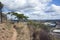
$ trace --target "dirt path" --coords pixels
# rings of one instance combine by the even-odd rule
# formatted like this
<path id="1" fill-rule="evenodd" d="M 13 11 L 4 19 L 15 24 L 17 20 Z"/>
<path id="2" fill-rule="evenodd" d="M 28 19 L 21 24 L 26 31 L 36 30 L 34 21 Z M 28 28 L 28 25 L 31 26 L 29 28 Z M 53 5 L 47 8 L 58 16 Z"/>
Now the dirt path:
<path id="1" fill-rule="evenodd" d="M 14 31 L 12 32 L 14 32 L 11 40 L 16 40 L 17 38 L 17 33 L 15 29 L 13 29 Z"/>

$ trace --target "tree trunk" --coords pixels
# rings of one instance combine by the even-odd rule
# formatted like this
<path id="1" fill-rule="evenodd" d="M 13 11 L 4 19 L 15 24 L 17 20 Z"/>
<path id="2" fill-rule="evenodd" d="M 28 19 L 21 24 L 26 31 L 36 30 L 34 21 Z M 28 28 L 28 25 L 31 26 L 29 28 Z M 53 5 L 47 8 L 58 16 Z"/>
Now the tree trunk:
<path id="1" fill-rule="evenodd" d="M 2 22 L 2 11 L 0 9 L 0 14 L 1 24 Z"/>

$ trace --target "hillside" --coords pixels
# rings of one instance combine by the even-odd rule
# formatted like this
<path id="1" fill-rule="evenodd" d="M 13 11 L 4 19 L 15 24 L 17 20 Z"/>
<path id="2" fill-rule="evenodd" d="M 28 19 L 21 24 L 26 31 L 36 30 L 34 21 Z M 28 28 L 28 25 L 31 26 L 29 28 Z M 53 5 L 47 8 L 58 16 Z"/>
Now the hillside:
<path id="1" fill-rule="evenodd" d="M 9 26 L 9 24 L 2 23 L 4 24 L 0 24 L 0 40 L 11 40 L 11 38 L 13 34 L 13 30 L 12 26 Z"/>
<path id="2" fill-rule="evenodd" d="M 46 38 L 49 38 L 49 40 L 51 39 L 52 40 L 54 38 L 54 40 L 56 39 L 52 35 L 50 37 L 49 34 L 47 32 L 39 27 L 37 27 L 38 25 L 35 24 L 32 25 L 32 24 L 29 24 L 27 22 L 20 22 L 20 23 L 11 24 L 11 23 L 2 23 L 2 24 L 0 24 L 0 40 L 40 40 L 42 36 L 42 34 L 44 36 L 45 35 L 44 39 L 46 37 Z M 16 26 L 14 27 L 14 25 Z M 41 26 L 40 24 L 39 25 Z M 36 27 L 35 27 L 36 26 Z M 43 27 L 43 26 L 42 27 Z"/>
<path id="3" fill-rule="evenodd" d="M 12 24 L 8 24 L 5 23 L 1 24 L 0 25 L 0 40 L 30 40 L 30 34 L 29 36 L 30 33 L 28 28 L 26 24 L 27 23 L 19 23 L 15 25 L 17 25 L 16 28 L 15 27 L 14 29 Z"/>

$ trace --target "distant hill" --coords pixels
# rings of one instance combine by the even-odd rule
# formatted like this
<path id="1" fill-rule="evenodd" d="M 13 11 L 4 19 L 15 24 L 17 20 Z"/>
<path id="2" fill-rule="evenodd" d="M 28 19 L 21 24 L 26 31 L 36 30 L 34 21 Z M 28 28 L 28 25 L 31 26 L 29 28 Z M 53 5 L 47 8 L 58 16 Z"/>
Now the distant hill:
<path id="1" fill-rule="evenodd" d="M 30 21 L 41 22 L 60 22 L 60 19 L 55 19 L 57 20 L 32 20 Z"/>

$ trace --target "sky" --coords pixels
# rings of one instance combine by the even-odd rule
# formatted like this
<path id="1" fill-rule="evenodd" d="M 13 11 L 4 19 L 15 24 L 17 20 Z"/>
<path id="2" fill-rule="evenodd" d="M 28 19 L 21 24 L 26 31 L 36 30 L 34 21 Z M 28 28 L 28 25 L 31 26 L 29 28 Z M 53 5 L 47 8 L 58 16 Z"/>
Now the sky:
<path id="1" fill-rule="evenodd" d="M 60 0 L 0 0 L 0 3 L 1 1 L 4 5 L 3 12 L 7 12 L 16 11 L 14 12 L 22 13 L 29 17 L 29 19 L 42 20 L 47 20 L 45 19 L 51 20 L 60 19 Z"/>

